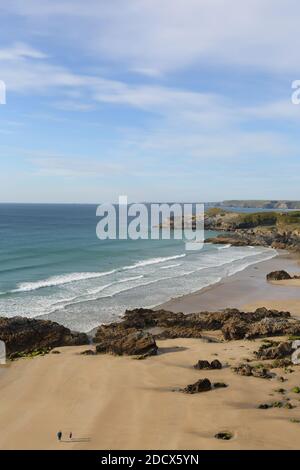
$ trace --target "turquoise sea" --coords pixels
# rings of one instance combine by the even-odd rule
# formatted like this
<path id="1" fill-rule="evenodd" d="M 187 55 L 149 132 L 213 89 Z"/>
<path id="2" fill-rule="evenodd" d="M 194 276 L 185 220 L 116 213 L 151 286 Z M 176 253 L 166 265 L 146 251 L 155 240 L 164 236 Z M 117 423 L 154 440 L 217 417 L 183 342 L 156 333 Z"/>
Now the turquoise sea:
<path id="1" fill-rule="evenodd" d="M 200 251 L 187 252 L 183 241 L 179 240 L 110 240 L 100 241 L 96 236 L 96 205 L 44 204 L 0 204 L 0 315 L 7 316 L 19 315 L 38 318 L 46 318 L 57 321 L 73 329 L 88 331 L 101 323 L 116 320 L 127 308 L 155 306 L 171 298 L 199 290 L 239 271 L 254 263 L 271 258 L 277 254 L 272 250 L 263 248 L 220 246 L 208 244 Z M 213 236 L 211 231 L 207 236 Z"/>

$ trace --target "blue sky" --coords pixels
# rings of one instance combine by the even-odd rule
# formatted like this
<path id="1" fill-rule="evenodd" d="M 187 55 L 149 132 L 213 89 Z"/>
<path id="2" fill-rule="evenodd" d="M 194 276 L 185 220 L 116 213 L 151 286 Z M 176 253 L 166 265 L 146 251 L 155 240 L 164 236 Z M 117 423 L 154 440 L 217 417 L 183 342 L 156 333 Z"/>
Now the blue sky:
<path id="1" fill-rule="evenodd" d="M 92 202 L 117 201 L 119 194 L 126 194 L 130 200 L 164 201 L 211 201 L 231 198 L 300 199 L 300 107 L 291 103 L 291 82 L 300 78 L 299 22 L 300 4 L 294 0 L 153 0 L 12 0 L 0 3 L 0 79 L 6 83 L 8 104 L 0 106 L 0 202 Z"/>

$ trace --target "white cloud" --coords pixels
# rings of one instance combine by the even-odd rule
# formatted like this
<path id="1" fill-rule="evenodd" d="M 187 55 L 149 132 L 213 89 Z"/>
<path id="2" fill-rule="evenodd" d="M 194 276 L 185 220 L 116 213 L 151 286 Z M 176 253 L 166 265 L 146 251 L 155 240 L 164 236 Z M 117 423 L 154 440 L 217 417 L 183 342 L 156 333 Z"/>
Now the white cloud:
<path id="1" fill-rule="evenodd" d="M 8 61 L 13 61 L 18 60 L 23 58 L 42 59 L 48 57 L 43 53 L 31 47 L 27 44 L 21 43 L 14 43 L 12 46 L 0 48 L 0 60 L 3 61 L 3 60 Z"/>
<path id="2" fill-rule="evenodd" d="M 39 154 L 35 151 L 35 156 L 27 157 L 28 161 L 35 166 L 37 174 L 41 176 L 78 177 L 80 178 L 85 177 L 91 177 L 104 178 L 108 175 L 121 174 L 125 167 L 120 164 L 107 161 L 100 161 L 89 156 L 90 158 L 74 156 L 70 157 L 62 155 L 51 155 Z"/>
<path id="3" fill-rule="evenodd" d="M 297 0 L 244 0 L 239 2 L 235 0 L 138 0 L 115 0 L 111 2 L 104 0 L 43 0 L 11 0 L 1 7 L 2 11 L 27 17 L 30 30 L 32 23 L 43 35 L 43 25 L 47 23 L 47 34 L 56 34 L 64 44 L 76 43 L 76 48 L 93 54 L 96 58 L 118 64 L 122 62 L 130 70 L 167 71 L 208 62 L 219 65 L 225 64 L 248 66 L 277 71 L 297 70 L 299 59 L 298 45 L 300 5 Z"/>

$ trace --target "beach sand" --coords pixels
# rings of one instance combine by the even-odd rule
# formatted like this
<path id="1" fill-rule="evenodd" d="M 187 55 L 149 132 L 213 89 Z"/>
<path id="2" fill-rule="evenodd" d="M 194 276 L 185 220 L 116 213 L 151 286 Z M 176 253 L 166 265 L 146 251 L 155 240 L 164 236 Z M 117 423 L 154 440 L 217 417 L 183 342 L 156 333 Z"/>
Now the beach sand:
<path id="1" fill-rule="evenodd" d="M 262 341 L 237 341 L 220 343 L 208 342 L 203 339 L 176 339 L 158 341 L 159 355 L 140 361 L 127 357 L 115 357 L 107 355 L 85 356 L 78 354 L 86 347 L 68 347 L 59 349 L 60 353 L 32 359 L 21 359 L 0 367 L 0 449 L 245 449 L 299 449 L 300 424 L 290 420 L 300 418 L 300 396 L 291 392 L 292 387 L 300 385 L 300 377 L 296 366 L 294 373 L 277 372 L 288 380 L 282 384 L 275 377 L 271 380 L 239 376 L 232 371 L 231 367 L 248 358 L 253 360 L 253 351 L 258 349 Z M 265 275 L 273 269 L 285 269 L 294 273 L 298 272 L 297 261 L 285 256 L 280 256 L 264 263 L 253 266 L 206 290 L 168 302 L 165 307 L 177 311 L 196 311 L 256 305 L 273 306 L 282 309 L 292 309 L 294 314 L 300 315 L 300 288 L 285 282 L 275 285 L 266 282 Z M 225 382 L 229 387 L 193 395 L 184 394 L 177 390 L 206 376 L 213 382 Z M 292 410 L 275 408 L 260 411 L 258 404 L 284 399 L 276 390 L 282 387 L 287 390 L 286 395 L 296 407 Z M 196 371 L 192 366 L 200 359 L 212 360 L 217 358 L 226 365 L 222 370 L 210 371 Z M 233 439 L 226 441 L 217 440 L 214 435 L 222 431 L 233 432 Z M 63 433 L 63 442 L 57 442 L 56 434 L 60 429 Z M 68 440 L 68 434 L 73 431 L 73 440 Z"/>
<path id="2" fill-rule="evenodd" d="M 296 316 L 300 316 L 300 281 L 296 280 L 269 282 L 266 281 L 266 275 L 272 271 L 281 270 L 285 270 L 291 274 L 300 274 L 299 258 L 290 255 L 286 252 L 282 252 L 277 256 L 267 261 L 255 264 L 250 266 L 244 270 L 233 275 L 212 286 L 191 294 L 172 299 L 156 308 L 163 308 L 171 311 L 189 313 L 200 311 L 217 311 L 226 308 L 241 308 L 251 309 L 263 306 L 271 308 L 277 308 L 281 310 L 288 310 Z"/>
<path id="3" fill-rule="evenodd" d="M 236 374 L 228 367 L 215 371 L 196 371 L 192 367 L 200 358 L 211 360 L 216 358 L 231 365 L 237 364 L 241 358 L 252 357 L 251 352 L 258 347 L 260 341 L 221 343 L 207 343 L 202 340 L 186 339 L 159 341 L 160 355 L 139 361 L 126 357 L 98 356 L 82 356 L 77 353 L 83 347 L 61 348 L 61 354 L 29 359 L 22 359 L 0 370 L 0 418 L 1 424 L 0 449 L 298 449 L 300 424 L 291 422 L 291 418 L 300 419 L 300 404 L 297 393 L 288 392 L 291 402 L 298 407 L 291 410 L 282 409 L 257 410 L 258 404 L 282 399 L 281 395 L 273 390 L 283 386 L 288 390 L 299 384 L 299 374 L 286 374 L 288 381 L 282 384 L 275 379 L 269 380 L 251 377 L 242 377 Z M 228 384 L 228 388 L 216 390 L 195 395 L 186 395 L 176 390 L 205 377 Z M 214 435 L 221 431 L 231 431 L 235 437 L 229 441 L 215 440 Z M 56 433 L 60 429 L 64 434 L 62 443 L 57 442 Z M 73 431 L 73 440 L 69 441 L 68 434 Z"/>

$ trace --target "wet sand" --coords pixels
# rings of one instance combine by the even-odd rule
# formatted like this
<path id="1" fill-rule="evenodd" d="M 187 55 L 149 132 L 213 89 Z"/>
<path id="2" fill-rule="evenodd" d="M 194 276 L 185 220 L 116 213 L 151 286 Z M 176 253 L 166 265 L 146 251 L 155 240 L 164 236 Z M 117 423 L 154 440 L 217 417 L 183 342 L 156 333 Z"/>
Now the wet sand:
<path id="1" fill-rule="evenodd" d="M 300 273 L 300 267 L 298 259 L 284 252 L 275 257 L 270 260 L 252 265 L 244 270 L 229 277 L 214 285 L 191 294 L 172 299 L 156 308 L 163 308 L 171 311 L 189 313 L 201 311 L 217 311 L 226 308 L 245 308 L 245 306 L 271 306 L 275 309 L 275 305 L 280 309 L 286 309 L 282 307 L 286 304 L 294 315 L 300 315 L 300 284 L 290 281 L 285 281 L 278 283 L 270 283 L 266 281 L 266 276 L 269 272 L 283 269 L 292 274 Z"/>

